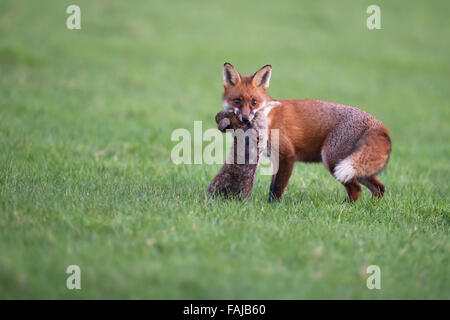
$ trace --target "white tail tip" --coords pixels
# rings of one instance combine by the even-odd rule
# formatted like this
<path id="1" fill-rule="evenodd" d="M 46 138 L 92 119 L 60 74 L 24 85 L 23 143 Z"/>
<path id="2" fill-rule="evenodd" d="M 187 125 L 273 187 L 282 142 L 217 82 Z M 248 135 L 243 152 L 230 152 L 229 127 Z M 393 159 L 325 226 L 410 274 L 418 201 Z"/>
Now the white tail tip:
<path id="1" fill-rule="evenodd" d="M 348 159 L 344 159 L 338 163 L 334 170 L 334 175 L 336 179 L 342 183 L 346 183 L 351 180 L 355 177 L 356 172 L 352 164 L 352 161 Z"/>

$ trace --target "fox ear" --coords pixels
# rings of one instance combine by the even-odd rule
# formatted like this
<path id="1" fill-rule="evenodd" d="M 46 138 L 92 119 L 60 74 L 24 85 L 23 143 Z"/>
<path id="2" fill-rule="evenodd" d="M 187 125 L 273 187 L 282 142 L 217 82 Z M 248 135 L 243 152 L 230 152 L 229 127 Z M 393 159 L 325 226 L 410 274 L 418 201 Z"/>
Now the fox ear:
<path id="1" fill-rule="evenodd" d="M 226 62 L 224 65 L 223 70 L 223 83 L 224 87 L 228 87 L 237 85 L 241 80 L 239 73 L 237 71 L 230 63 Z"/>
<path id="2" fill-rule="evenodd" d="M 252 84 L 257 87 L 261 87 L 265 89 L 267 89 L 269 86 L 272 70 L 272 69 L 271 65 L 266 65 L 257 71 L 252 77 Z"/>

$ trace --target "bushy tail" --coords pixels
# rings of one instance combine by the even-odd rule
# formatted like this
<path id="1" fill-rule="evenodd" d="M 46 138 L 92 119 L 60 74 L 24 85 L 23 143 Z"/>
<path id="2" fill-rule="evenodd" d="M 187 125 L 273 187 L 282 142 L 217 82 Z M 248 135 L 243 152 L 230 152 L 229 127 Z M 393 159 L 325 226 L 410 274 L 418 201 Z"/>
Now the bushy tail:
<path id="1" fill-rule="evenodd" d="M 384 169 L 388 161 L 391 150 L 391 143 L 389 134 L 386 128 L 382 127 L 381 128 L 373 129 L 367 132 L 358 142 L 355 147 L 355 151 L 337 164 L 334 170 L 334 175 L 339 182 L 346 183 L 356 178 L 362 178 L 371 177 L 377 174 Z"/>

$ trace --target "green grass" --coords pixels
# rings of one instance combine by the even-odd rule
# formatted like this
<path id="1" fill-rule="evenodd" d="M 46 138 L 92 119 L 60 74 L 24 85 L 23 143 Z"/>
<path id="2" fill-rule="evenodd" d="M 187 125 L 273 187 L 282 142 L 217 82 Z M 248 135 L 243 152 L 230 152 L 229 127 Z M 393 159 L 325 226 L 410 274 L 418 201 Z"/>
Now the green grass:
<path id="1" fill-rule="evenodd" d="M 3 0 L 0 4 L 0 298 L 219 298 L 303 299 L 307 298 L 408 299 L 450 299 L 449 225 L 450 93 L 448 1 L 381 1 L 382 30 L 369 31 L 366 27 L 366 9 L 373 1 L 231 1 L 75 1 L 82 9 L 82 30 L 66 30 L 66 7 L 74 1 L 29 1 Z M 390 163 L 380 179 L 388 187 L 384 200 L 372 200 L 366 188 L 357 204 L 343 204 L 345 189 L 320 165 L 297 164 L 281 203 L 267 204 L 270 177 L 258 175 L 251 198 L 246 201 L 205 200 L 204 189 L 219 169 L 219 165 L 174 165 L 170 160 L 172 130 L 180 127 L 193 131 L 193 120 L 203 120 L 203 128 L 215 128 L 214 116 L 221 108 L 221 66 L 227 60 L 246 75 L 269 63 L 274 66 L 269 94 L 275 98 L 318 98 L 357 106 L 375 115 L 390 129 L 393 145 Z M 367 290 L 365 268 L 370 264 L 380 265 L 382 290 Z M 81 266 L 81 291 L 66 289 L 66 267 L 72 264 Z"/>

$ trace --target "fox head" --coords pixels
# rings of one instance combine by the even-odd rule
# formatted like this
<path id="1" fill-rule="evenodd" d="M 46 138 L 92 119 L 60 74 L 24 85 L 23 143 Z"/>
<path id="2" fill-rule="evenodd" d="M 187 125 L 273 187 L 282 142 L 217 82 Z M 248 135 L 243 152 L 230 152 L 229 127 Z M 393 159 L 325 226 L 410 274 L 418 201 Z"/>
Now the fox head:
<path id="1" fill-rule="evenodd" d="M 250 76 L 241 76 L 233 66 L 229 63 L 225 63 L 223 69 L 223 80 L 224 90 L 222 103 L 225 110 L 234 112 L 238 117 L 240 121 L 247 123 L 253 119 L 258 109 L 263 108 L 270 99 L 266 92 L 269 85 L 272 69 L 271 65 L 266 65 Z"/>

